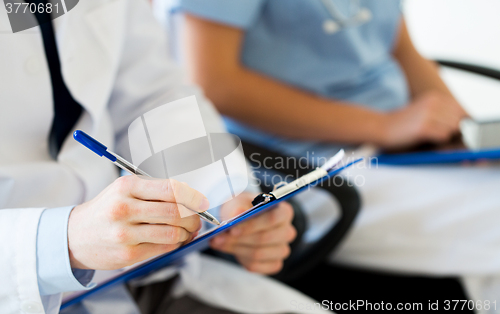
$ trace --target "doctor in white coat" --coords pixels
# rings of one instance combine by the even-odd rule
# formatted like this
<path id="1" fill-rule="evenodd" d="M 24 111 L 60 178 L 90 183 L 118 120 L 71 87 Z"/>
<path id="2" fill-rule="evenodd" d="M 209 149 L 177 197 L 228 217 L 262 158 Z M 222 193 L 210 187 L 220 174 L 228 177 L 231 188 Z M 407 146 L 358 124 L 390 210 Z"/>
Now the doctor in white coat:
<path id="1" fill-rule="evenodd" d="M 115 166 L 66 137 L 55 161 L 50 155 L 48 138 L 54 118 L 51 76 L 39 27 L 12 34 L 5 6 L 0 6 L 0 15 L 0 313 L 58 313 L 64 291 L 92 288 L 93 269 L 116 269 L 173 249 L 196 234 L 200 224 L 197 215 L 179 219 L 173 211 L 176 201 L 195 210 L 204 210 L 208 207 L 202 195 L 186 186 L 160 180 L 148 181 L 133 176 L 119 179 Z M 197 89 L 184 83 L 182 72 L 168 58 L 164 32 L 156 23 L 145 0 L 81 0 L 75 8 L 53 21 L 62 76 L 71 96 L 84 108 L 73 129 L 82 129 L 109 145 L 110 149 L 128 158 L 127 126 L 140 114 L 155 107 L 186 96 L 196 94 L 208 132 L 222 132 L 223 128 L 219 116 Z M 189 258 L 181 272 L 183 290 L 203 303 L 232 312 L 301 312 L 312 300 L 272 280 L 214 260 L 194 256 Z M 294 213 L 289 205 L 283 205 L 242 227 L 239 237 L 227 235 L 212 246 L 235 255 L 244 267 L 265 274 L 278 271 L 289 252 L 288 243 L 296 236 L 290 221 Z M 138 313 L 138 309 L 123 288 L 124 299 L 115 299 L 105 308 L 106 295 L 98 295 L 99 303 L 86 309 L 94 313 L 106 313 L 120 309 L 120 313 Z M 227 207 L 234 214 L 248 203 L 250 197 L 247 193 L 234 208 Z M 174 201 L 168 192 L 172 187 L 185 196 Z M 153 206 L 144 206 L 147 199 L 161 200 Z M 145 225 L 136 223 L 159 222 L 167 225 Z M 165 280 L 166 275 L 148 280 Z M 157 214 L 155 219 L 143 213 Z"/>

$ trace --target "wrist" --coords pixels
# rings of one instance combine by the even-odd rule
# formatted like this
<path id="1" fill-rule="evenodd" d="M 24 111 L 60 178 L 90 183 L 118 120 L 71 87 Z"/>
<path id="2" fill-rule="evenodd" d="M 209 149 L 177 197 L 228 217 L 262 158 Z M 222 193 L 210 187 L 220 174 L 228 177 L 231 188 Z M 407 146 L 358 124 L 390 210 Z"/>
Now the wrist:
<path id="1" fill-rule="evenodd" d="M 68 224 L 67 240 L 69 260 L 71 268 L 80 269 L 91 269 L 85 266 L 75 255 L 79 255 L 74 251 L 78 251 L 77 246 L 78 248 L 77 239 L 75 238 L 79 237 L 74 233 L 77 233 L 75 223 L 78 219 L 79 210 L 82 205 L 75 206 L 69 215 Z"/>

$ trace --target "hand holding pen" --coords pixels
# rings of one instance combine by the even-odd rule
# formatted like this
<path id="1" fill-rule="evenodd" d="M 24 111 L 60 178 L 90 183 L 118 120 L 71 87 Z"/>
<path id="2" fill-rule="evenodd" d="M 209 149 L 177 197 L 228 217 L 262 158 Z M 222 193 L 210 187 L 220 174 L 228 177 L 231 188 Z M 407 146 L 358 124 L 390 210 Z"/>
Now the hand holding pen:
<path id="1" fill-rule="evenodd" d="M 114 153 L 107 150 L 107 147 L 102 144 L 83 131 L 78 130 L 74 132 L 74 139 L 97 154 L 102 157 L 103 156 L 109 160 L 122 169 L 130 173 L 130 174 L 148 176 L 146 177 L 151 177 L 151 176 L 126 160 L 118 155 Z M 204 220 L 212 224 L 219 225 L 221 224 L 216 218 L 206 211 L 199 211 L 193 210 L 198 215 Z M 208 204 L 207 207 L 208 210 Z"/>
<path id="2" fill-rule="evenodd" d="M 137 176 L 124 176 L 117 179 L 93 199 L 75 207 L 71 212 L 68 223 L 68 243 L 70 260 L 72 268 L 86 269 L 107 270 L 117 269 L 131 265 L 157 255 L 169 252 L 192 240 L 197 234 L 201 226 L 201 220 L 194 214 L 181 219 L 178 208 L 180 203 L 189 209 L 203 211 L 208 209 L 209 204 L 201 193 L 175 180 L 145 180 Z"/>

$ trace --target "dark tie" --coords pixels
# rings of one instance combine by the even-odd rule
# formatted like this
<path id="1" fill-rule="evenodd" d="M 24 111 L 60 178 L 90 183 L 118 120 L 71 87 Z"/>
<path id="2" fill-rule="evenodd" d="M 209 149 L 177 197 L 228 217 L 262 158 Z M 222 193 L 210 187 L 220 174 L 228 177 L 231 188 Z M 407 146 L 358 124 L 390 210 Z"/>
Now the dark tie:
<path id="1" fill-rule="evenodd" d="M 50 73 L 53 94 L 54 116 L 49 137 L 49 151 L 51 156 L 56 159 L 65 139 L 71 132 L 82 113 L 82 106 L 73 98 L 65 84 L 62 75 L 60 61 L 56 44 L 54 29 L 50 18 L 50 14 L 36 12 L 35 16 L 39 23 L 43 39 L 44 48 Z M 47 4 L 46 0 L 29 1 L 38 5 L 40 3 Z"/>

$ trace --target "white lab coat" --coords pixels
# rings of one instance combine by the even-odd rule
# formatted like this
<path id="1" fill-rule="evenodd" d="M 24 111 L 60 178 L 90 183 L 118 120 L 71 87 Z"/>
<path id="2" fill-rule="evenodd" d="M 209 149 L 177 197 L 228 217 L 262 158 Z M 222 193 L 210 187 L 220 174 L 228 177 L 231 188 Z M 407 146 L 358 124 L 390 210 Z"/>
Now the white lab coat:
<path id="1" fill-rule="evenodd" d="M 38 222 L 43 209 L 78 204 L 94 197 L 118 176 L 115 167 L 107 161 L 98 157 L 68 137 L 63 146 L 56 163 L 48 154 L 48 138 L 53 116 L 50 76 L 46 62 L 39 27 L 12 35 L 4 6 L 0 6 L 0 242 L 0 313 L 45 313 L 38 290 L 36 268 L 36 239 Z M 85 109 L 75 128 L 85 130 L 117 152 L 127 158 L 129 153 L 126 135 L 129 123 L 147 109 L 190 95 L 196 94 L 207 132 L 220 132 L 223 128 L 220 118 L 197 89 L 186 84 L 179 68 L 168 59 L 164 31 L 156 24 L 146 0 L 81 0 L 74 9 L 54 21 L 58 47 L 65 82 L 73 96 Z M 239 311 L 262 312 L 302 312 L 290 308 L 290 304 L 308 304 L 312 300 L 264 277 L 251 275 L 237 268 L 231 268 L 231 276 L 225 276 L 224 267 L 214 267 L 214 260 L 204 264 L 204 259 L 198 259 L 197 266 L 210 265 L 215 270 L 210 275 L 226 279 L 212 284 L 203 276 L 187 275 L 195 280 L 186 282 L 187 291 L 201 299 L 214 301 L 219 306 Z M 48 313 L 58 313 L 61 295 L 42 297 Z M 236 287 L 240 287 L 239 294 L 224 297 L 224 287 Z M 255 297 L 247 301 L 249 293 L 257 298 L 267 296 L 256 309 Z M 189 286 L 198 287 L 196 280 L 203 286 L 212 287 L 201 291 L 190 290 Z"/>

